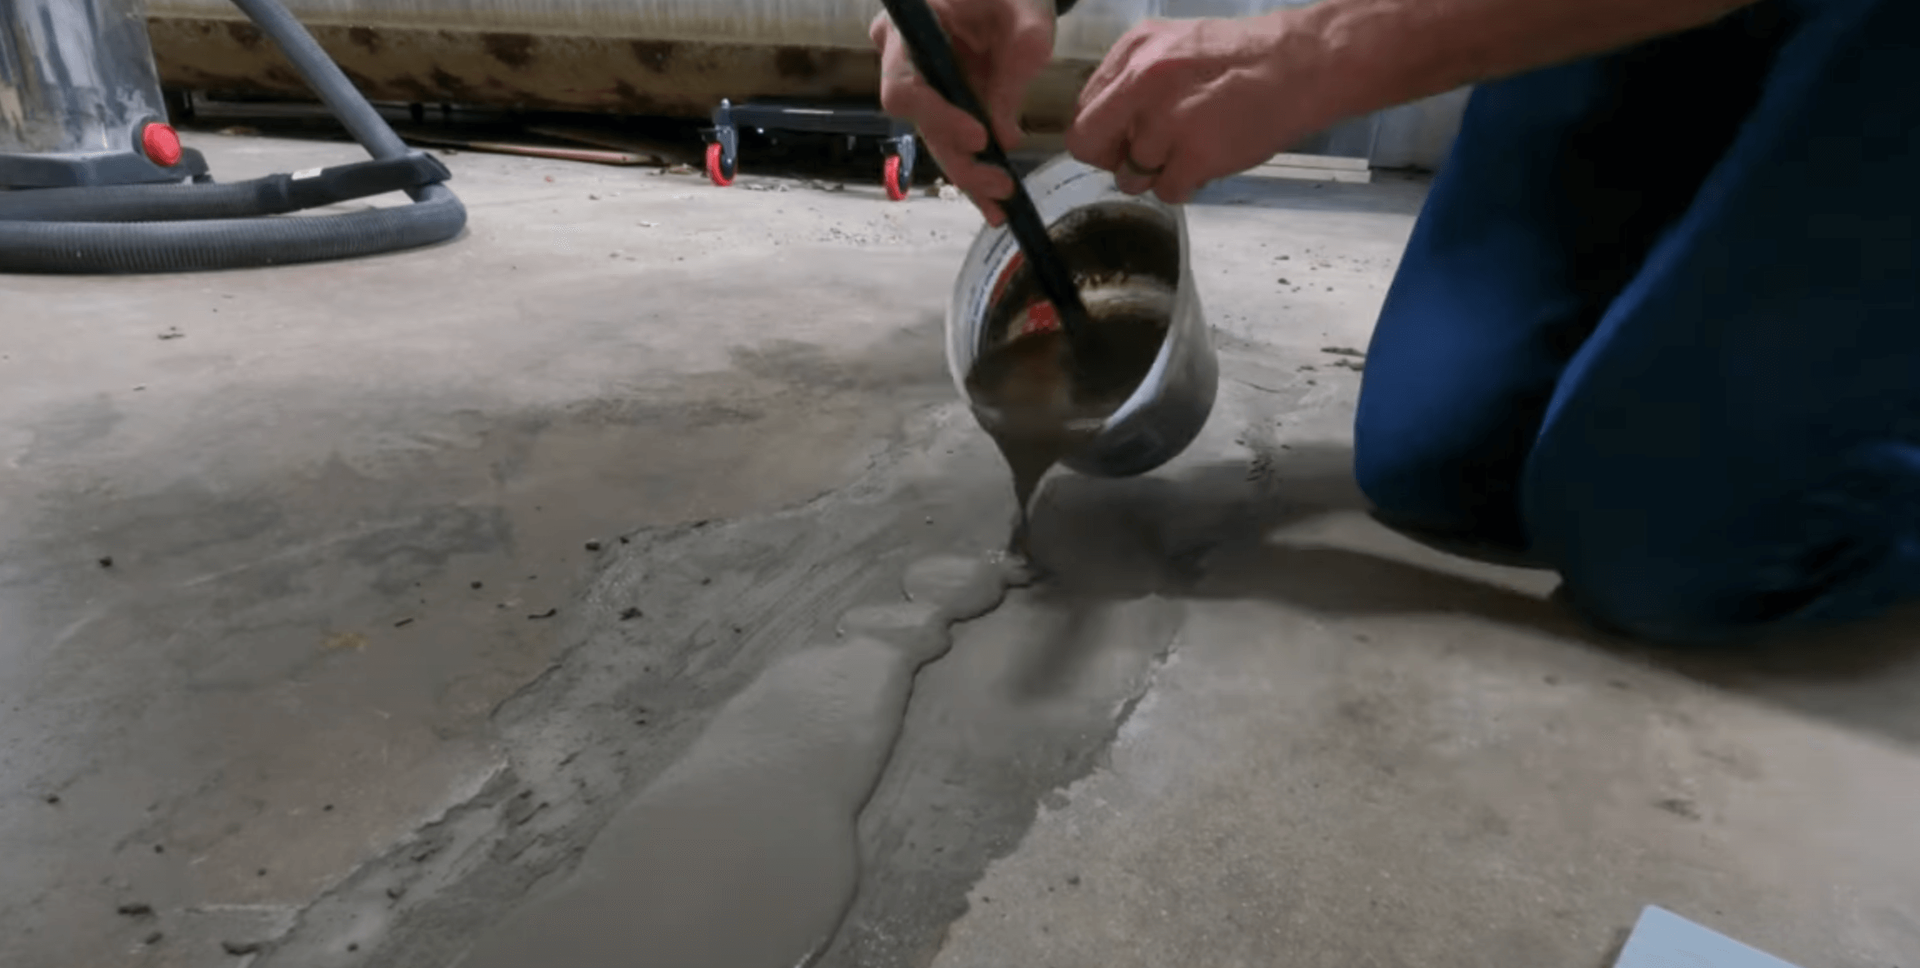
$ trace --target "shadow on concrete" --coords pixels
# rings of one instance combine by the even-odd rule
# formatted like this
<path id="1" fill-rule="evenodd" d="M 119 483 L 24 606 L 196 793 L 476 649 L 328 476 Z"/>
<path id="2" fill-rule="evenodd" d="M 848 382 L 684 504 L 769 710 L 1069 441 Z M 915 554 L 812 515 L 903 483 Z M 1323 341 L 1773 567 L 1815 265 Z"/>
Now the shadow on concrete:
<path id="1" fill-rule="evenodd" d="M 1066 475 L 1051 480 L 1038 499 L 1034 521 L 1034 551 L 1054 568 L 1036 593 L 1070 614 L 1090 614 L 1103 603 L 1155 594 L 1204 600 L 1266 600 L 1333 615 L 1468 614 L 1602 652 L 1920 747 L 1920 607 L 1853 626 L 1784 636 L 1729 648 L 1703 650 L 1655 646 L 1609 634 L 1588 625 L 1553 599 L 1363 550 L 1286 542 L 1272 536 L 1277 529 L 1330 513 L 1362 511 L 1367 505 L 1352 482 L 1350 449 L 1294 448 L 1278 456 L 1266 481 L 1242 463 L 1207 464 L 1180 475 L 1113 481 Z M 1068 680 L 1083 657 L 1070 620 L 1054 651 L 1035 657 L 1028 689 Z"/>

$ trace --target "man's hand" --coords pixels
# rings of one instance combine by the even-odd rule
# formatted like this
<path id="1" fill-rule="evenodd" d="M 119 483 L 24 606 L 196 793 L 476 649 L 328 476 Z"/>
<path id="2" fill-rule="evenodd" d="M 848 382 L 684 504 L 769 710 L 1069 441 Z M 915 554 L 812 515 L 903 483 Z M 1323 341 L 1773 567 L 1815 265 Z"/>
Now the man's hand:
<path id="1" fill-rule="evenodd" d="M 1755 0 L 1322 0 L 1239 20 L 1146 21 L 1118 41 L 1084 89 L 1066 145 L 1082 161 L 1113 171 L 1124 191 L 1152 191 L 1168 202 L 1185 203 L 1206 182 L 1245 170 L 1338 121 L 1472 84 L 1612 50 L 1652 37 L 1708 23 Z"/>
<path id="2" fill-rule="evenodd" d="M 1067 148 L 1080 161 L 1114 172 L 1121 189 L 1135 195 L 1151 190 L 1168 203 L 1184 204 L 1207 182 L 1253 168 L 1329 121 L 1326 110 L 1314 102 L 1319 57 L 1290 30 L 1291 18 L 1273 15 L 1238 19 L 1150 20 L 1137 25 L 1117 42 L 1082 91 L 1077 116 L 1066 137 Z"/>
<path id="3" fill-rule="evenodd" d="M 1052 0 L 927 0 L 952 41 L 959 64 L 992 119 L 994 131 L 1002 146 L 1011 151 L 1020 139 L 1019 114 L 1025 91 L 1051 59 L 1054 29 Z M 872 23 L 870 34 L 882 57 L 881 103 L 887 114 L 915 122 L 925 145 L 953 184 L 971 197 L 992 225 L 1000 225 L 1005 219 L 996 201 L 1011 196 L 1014 187 L 1004 170 L 974 160 L 987 143 L 986 131 L 978 122 L 935 92 L 917 73 L 906 48 L 884 11 Z"/>

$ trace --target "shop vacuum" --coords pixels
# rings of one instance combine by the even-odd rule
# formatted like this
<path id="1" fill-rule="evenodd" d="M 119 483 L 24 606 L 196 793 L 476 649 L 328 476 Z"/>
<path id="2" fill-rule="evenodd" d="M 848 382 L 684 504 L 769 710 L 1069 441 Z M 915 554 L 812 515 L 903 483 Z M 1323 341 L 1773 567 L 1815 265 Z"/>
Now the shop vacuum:
<path id="1" fill-rule="evenodd" d="M 413 248 L 447 240 L 462 232 L 466 209 L 444 182 L 451 176 L 440 160 L 407 147 L 279 0 L 233 0 L 282 52 L 373 160 L 230 183 L 214 182 L 200 153 L 183 147 L 167 118 L 141 0 L 0 0 L 0 273 L 138 273 L 243 268 L 349 258 Z M 404 190 L 413 203 L 334 215 L 274 216 Z"/>

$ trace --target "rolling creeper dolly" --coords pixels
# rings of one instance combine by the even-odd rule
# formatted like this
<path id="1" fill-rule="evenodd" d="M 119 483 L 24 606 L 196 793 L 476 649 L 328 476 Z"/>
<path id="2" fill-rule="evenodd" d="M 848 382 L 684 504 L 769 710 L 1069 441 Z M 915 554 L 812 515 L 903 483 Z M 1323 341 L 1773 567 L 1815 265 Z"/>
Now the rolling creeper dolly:
<path id="1" fill-rule="evenodd" d="M 900 202 L 909 196 L 918 149 L 912 123 L 890 117 L 869 103 L 770 99 L 735 105 L 724 99 L 712 114 L 712 126 L 701 131 L 705 144 L 705 171 L 715 186 L 731 186 L 738 172 L 742 129 L 750 129 L 763 136 L 771 132 L 787 132 L 808 136 L 844 137 L 849 147 L 859 139 L 878 139 L 883 157 L 883 183 L 889 199 Z"/>

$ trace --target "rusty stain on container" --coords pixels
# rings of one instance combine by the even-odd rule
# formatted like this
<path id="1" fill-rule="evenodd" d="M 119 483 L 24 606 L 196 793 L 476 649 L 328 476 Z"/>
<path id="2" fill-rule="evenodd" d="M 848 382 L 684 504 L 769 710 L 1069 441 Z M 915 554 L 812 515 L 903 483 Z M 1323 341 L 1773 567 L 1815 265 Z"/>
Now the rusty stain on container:
<path id="1" fill-rule="evenodd" d="M 811 78 L 817 74 L 818 70 L 809 51 L 801 48 L 781 48 L 777 54 L 775 60 L 776 68 L 782 77 L 795 78 Z"/>
<path id="2" fill-rule="evenodd" d="M 474 91 L 461 76 L 453 74 L 436 65 L 430 75 L 436 89 L 447 93 L 445 98 L 458 101 L 471 102 L 474 98 Z"/>
<path id="3" fill-rule="evenodd" d="M 527 34 L 486 33 L 481 36 L 487 52 L 497 60 L 511 68 L 521 68 L 533 61 L 534 38 Z"/>
<path id="4" fill-rule="evenodd" d="M 258 49 L 264 39 L 260 30 L 250 22 L 228 22 L 225 27 L 229 37 L 243 48 L 250 51 Z"/>
<path id="5" fill-rule="evenodd" d="M 342 67 L 342 72 L 355 87 L 358 90 L 367 90 L 371 85 L 370 79 L 364 75 L 350 68 Z"/>
<path id="6" fill-rule="evenodd" d="M 426 103 L 452 102 L 487 107 L 635 114 L 690 118 L 706 118 L 720 101 L 772 97 L 878 98 L 878 57 L 872 50 L 754 43 L 717 43 L 587 35 L 505 33 L 471 30 L 314 24 L 308 30 L 364 95 L 375 100 Z M 223 20 L 155 17 L 148 24 L 162 85 L 224 93 L 313 97 L 280 52 L 249 25 Z M 1093 65 L 1057 62 L 1037 83 L 1027 105 L 1029 129 L 1039 132 L 1058 130 L 1070 116 L 1085 74 Z"/>
<path id="7" fill-rule="evenodd" d="M 667 71 L 673 60 L 675 44 L 669 41 L 632 40 L 628 43 L 636 61 L 655 72 L 662 73 Z"/>

